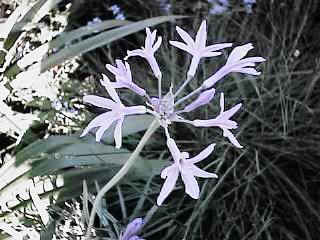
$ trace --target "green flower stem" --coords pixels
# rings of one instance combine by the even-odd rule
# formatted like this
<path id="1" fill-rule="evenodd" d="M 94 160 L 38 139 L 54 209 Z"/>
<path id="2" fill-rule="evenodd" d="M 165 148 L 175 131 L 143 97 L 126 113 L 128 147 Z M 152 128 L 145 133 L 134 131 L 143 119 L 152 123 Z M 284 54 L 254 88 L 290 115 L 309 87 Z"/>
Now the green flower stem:
<path id="1" fill-rule="evenodd" d="M 126 162 L 118 172 L 113 177 L 98 193 L 95 199 L 92 210 L 90 216 L 86 234 L 86 240 L 89 240 L 91 236 L 91 229 L 93 225 L 96 212 L 101 200 L 104 196 L 106 192 L 107 192 L 121 180 L 134 164 L 141 151 L 148 141 L 152 135 L 156 130 L 159 126 L 159 122 L 155 119 L 151 124 L 147 130 L 134 151 L 130 156 Z"/>

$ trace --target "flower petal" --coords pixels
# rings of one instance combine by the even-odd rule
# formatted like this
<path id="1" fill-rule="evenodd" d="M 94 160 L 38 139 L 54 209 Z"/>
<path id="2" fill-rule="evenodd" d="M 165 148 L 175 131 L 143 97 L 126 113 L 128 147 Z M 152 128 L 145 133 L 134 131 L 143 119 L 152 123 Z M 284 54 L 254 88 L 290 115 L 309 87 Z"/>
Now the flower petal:
<path id="1" fill-rule="evenodd" d="M 255 75 L 257 76 L 261 74 L 262 73 L 257 71 L 253 68 L 240 68 L 238 69 L 232 69 L 233 72 L 236 72 L 248 74 Z"/>
<path id="2" fill-rule="evenodd" d="M 119 119 L 116 125 L 114 132 L 114 137 L 116 145 L 115 148 L 120 149 L 122 144 L 122 131 L 123 117 Z"/>
<path id="3" fill-rule="evenodd" d="M 106 75 L 102 74 L 103 75 L 103 79 L 99 81 L 101 82 L 101 83 L 106 89 L 112 99 L 119 104 L 122 104 L 120 99 L 116 91 L 112 85 L 109 79 Z"/>
<path id="4" fill-rule="evenodd" d="M 175 41 L 169 41 L 169 42 L 172 46 L 176 46 L 175 47 L 185 51 L 193 55 L 194 53 L 190 47 L 189 49 L 189 46 L 181 42 Z"/>
<path id="5" fill-rule="evenodd" d="M 198 49 L 199 50 L 204 48 L 206 44 L 207 32 L 206 27 L 207 29 L 206 24 L 206 22 L 207 21 L 203 20 L 196 35 L 195 43 Z"/>
<path id="6" fill-rule="evenodd" d="M 192 173 L 187 167 L 183 168 L 181 172 L 181 176 L 185 186 L 185 192 L 193 198 L 196 199 L 200 198 L 199 197 L 199 192 L 200 192 L 198 184 L 195 178 Z"/>
<path id="7" fill-rule="evenodd" d="M 117 108 L 118 105 L 110 99 L 94 95 L 86 95 L 83 97 L 83 101 L 91 104 L 95 106 L 103 108 L 112 109 Z"/>
<path id="8" fill-rule="evenodd" d="M 224 113 L 224 94 L 225 93 L 221 92 L 220 99 L 220 115 L 223 111 Z"/>
<path id="9" fill-rule="evenodd" d="M 179 162 L 181 158 L 181 153 L 177 146 L 175 142 L 172 138 L 168 138 L 167 141 L 167 145 L 170 151 L 175 162 L 179 163 Z"/>
<path id="10" fill-rule="evenodd" d="M 167 197 L 170 194 L 174 187 L 176 183 L 179 174 L 179 170 L 176 166 L 176 168 L 173 168 L 169 171 L 168 171 L 166 179 L 163 185 L 159 195 L 157 199 L 157 205 L 160 206 Z"/>
<path id="11" fill-rule="evenodd" d="M 157 41 L 153 46 L 152 48 L 153 52 L 156 52 L 159 48 L 161 45 L 162 41 L 162 37 L 160 36 L 159 36 Z"/>
<path id="12" fill-rule="evenodd" d="M 252 44 L 250 43 L 240 46 L 234 48 L 230 54 L 227 61 L 226 65 L 232 65 L 236 63 L 245 56 L 248 52 L 249 51 L 254 48 Z"/>
<path id="13" fill-rule="evenodd" d="M 185 41 L 192 51 L 194 51 L 195 46 L 195 42 L 194 41 L 188 33 L 182 29 L 180 27 L 176 26 L 176 30 L 177 32 L 184 41 Z"/>
<path id="14" fill-rule="evenodd" d="M 206 46 L 204 49 L 204 51 L 208 52 L 212 52 L 220 50 L 225 48 L 230 47 L 234 44 L 231 43 L 220 43 L 222 44 L 217 44 Z"/>
<path id="15" fill-rule="evenodd" d="M 96 142 L 100 142 L 101 139 L 104 133 L 110 126 L 113 122 L 117 120 L 116 118 L 111 118 L 111 117 L 107 119 L 106 119 L 103 124 L 97 131 L 95 136 Z"/>
<path id="16" fill-rule="evenodd" d="M 125 110 L 124 111 L 126 115 L 142 114 L 146 113 L 146 107 L 144 106 L 131 106 L 129 107 L 125 107 Z"/>
<path id="17" fill-rule="evenodd" d="M 134 92 L 141 96 L 142 96 L 146 95 L 146 91 L 144 89 L 133 83 L 132 82 L 128 88 L 132 90 Z"/>
<path id="18" fill-rule="evenodd" d="M 224 112 L 223 113 L 223 118 L 225 119 L 229 119 L 231 117 L 241 108 L 242 104 L 240 103 L 236 105 L 228 110 Z"/>
<path id="19" fill-rule="evenodd" d="M 218 176 L 216 174 L 205 171 L 201 169 L 194 165 L 193 165 L 191 169 L 192 174 L 197 177 L 208 178 L 218 178 Z"/>
<path id="20" fill-rule="evenodd" d="M 152 34 L 149 28 L 146 28 L 146 36 L 147 34 L 145 41 L 145 49 L 151 49 L 152 47 L 153 42 L 152 38 Z"/>
<path id="21" fill-rule="evenodd" d="M 218 56 L 222 54 L 221 52 L 203 52 L 201 55 L 201 57 L 213 57 Z"/>
<path id="22" fill-rule="evenodd" d="M 129 51 L 128 49 L 127 54 L 127 56 L 123 59 L 127 60 L 129 57 L 138 56 L 145 58 L 146 56 L 145 52 L 143 50 L 139 49 L 134 49 L 136 50 Z"/>
<path id="23" fill-rule="evenodd" d="M 107 64 L 105 65 L 107 69 L 108 70 L 113 74 L 116 75 L 121 75 L 121 71 L 116 67 L 114 67 L 114 66 L 110 64 Z"/>
<path id="24" fill-rule="evenodd" d="M 186 161 L 189 163 L 197 163 L 208 157 L 212 152 L 214 149 L 216 144 L 211 144 L 208 146 L 197 155 L 192 158 L 187 159 Z"/>
<path id="25" fill-rule="evenodd" d="M 108 123 L 110 121 L 112 122 L 116 120 L 116 119 L 113 112 L 110 111 L 99 115 L 92 120 L 83 131 L 80 137 L 82 137 L 88 133 L 91 129 L 102 126 L 106 125 L 106 121 Z"/>
<path id="26" fill-rule="evenodd" d="M 238 148 L 243 148 L 242 144 L 241 146 L 240 144 L 235 137 L 228 129 L 224 128 L 222 129 L 223 131 L 223 136 L 228 138 L 232 144 Z"/>

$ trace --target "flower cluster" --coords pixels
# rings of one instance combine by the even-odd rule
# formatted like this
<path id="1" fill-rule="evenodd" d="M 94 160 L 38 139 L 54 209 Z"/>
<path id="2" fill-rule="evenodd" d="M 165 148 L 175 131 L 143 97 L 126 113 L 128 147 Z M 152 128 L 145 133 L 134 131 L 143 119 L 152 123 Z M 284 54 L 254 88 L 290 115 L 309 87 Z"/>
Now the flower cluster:
<path id="1" fill-rule="evenodd" d="M 164 130 L 167 138 L 167 146 L 173 158 L 173 163 L 162 171 L 161 176 L 165 181 L 157 200 L 157 204 L 161 205 L 166 198 L 174 188 L 177 180 L 180 174 L 185 187 L 186 193 L 194 199 L 198 199 L 200 192 L 196 177 L 209 178 L 218 178 L 216 174 L 207 172 L 200 169 L 195 164 L 208 157 L 214 149 L 215 144 L 211 144 L 197 155 L 191 158 L 187 152 L 181 152 L 174 140 L 170 135 L 169 127 L 174 122 L 181 122 L 192 125 L 196 127 L 217 127 L 221 129 L 225 137 L 237 148 L 242 148 L 242 146 L 235 137 L 230 130 L 236 129 L 238 126 L 236 122 L 230 119 L 241 107 L 240 103 L 225 111 L 224 102 L 224 95 L 221 91 L 220 98 L 220 111 L 217 116 L 211 119 L 201 120 L 203 119 L 187 120 L 183 115 L 211 102 L 217 92 L 214 86 L 217 82 L 230 73 L 236 72 L 257 75 L 261 74 L 254 69 L 255 63 L 259 63 L 266 60 L 261 57 L 246 57 L 247 54 L 253 47 L 251 43 L 235 47 L 231 52 L 224 66 L 206 79 L 200 87 L 182 98 L 177 99 L 183 89 L 194 77 L 201 59 L 221 55 L 221 50 L 232 46 L 232 43 L 222 43 L 206 46 L 207 34 L 206 25 L 206 21 L 203 21 L 194 39 L 185 31 L 179 27 L 176 27 L 177 32 L 184 42 L 174 41 L 170 41 L 171 45 L 192 55 L 191 63 L 185 80 L 178 89 L 174 92 L 172 86 L 166 94 L 162 96 L 161 82 L 162 74 L 155 57 L 155 53 L 159 48 L 162 42 L 162 37 L 156 37 L 157 33 L 155 29 L 152 33 L 148 27 L 146 33 L 145 46 L 140 49 L 128 51 L 124 60 L 116 59 L 116 67 L 107 63 L 106 67 L 115 77 L 115 81 L 111 81 L 104 75 L 101 83 L 109 94 L 112 99 L 90 95 L 84 96 L 84 101 L 109 110 L 93 119 L 85 129 L 82 135 L 87 134 L 92 128 L 98 128 L 95 139 L 99 142 L 103 134 L 115 121 L 116 125 L 114 135 L 116 149 L 121 147 L 122 132 L 121 128 L 125 116 L 135 114 L 150 114 L 154 116 Z M 137 56 L 144 58 L 149 64 L 154 75 L 158 82 L 158 97 L 150 97 L 145 89 L 133 82 L 129 63 L 127 58 Z M 123 105 L 116 90 L 119 88 L 126 88 L 141 96 L 145 99 L 146 106 L 130 106 L 128 107 Z M 188 99 L 190 104 L 185 104 Z"/>

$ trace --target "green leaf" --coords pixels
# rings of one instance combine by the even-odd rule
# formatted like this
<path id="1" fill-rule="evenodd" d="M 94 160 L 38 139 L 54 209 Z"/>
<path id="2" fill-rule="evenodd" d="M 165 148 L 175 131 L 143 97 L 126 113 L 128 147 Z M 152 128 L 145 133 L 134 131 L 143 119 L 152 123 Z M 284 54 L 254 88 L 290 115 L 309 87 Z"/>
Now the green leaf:
<path id="1" fill-rule="evenodd" d="M 41 70 L 44 71 L 49 69 L 52 67 L 62 63 L 67 60 L 85 53 L 112 42 L 128 35 L 136 32 L 151 26 L 183 17 L 181 16 L 162 16 L 148 19 L 133 23 L 127 24 L 124 26 L 105 32 L 101 33 L 97 35 L 81 41 L 81 42 L 72 45 L 56 53 L 49 56 L 42 61 Z"/>

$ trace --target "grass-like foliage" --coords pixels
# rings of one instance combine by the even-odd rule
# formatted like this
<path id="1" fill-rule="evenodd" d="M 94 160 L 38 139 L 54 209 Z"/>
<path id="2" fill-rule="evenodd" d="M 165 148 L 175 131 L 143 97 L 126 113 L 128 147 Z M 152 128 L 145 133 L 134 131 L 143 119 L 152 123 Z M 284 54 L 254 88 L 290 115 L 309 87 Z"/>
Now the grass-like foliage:
<path id="1" fill-rule="evenodd" d="M 315 0 L 271 1 L 258 0 L 250 7 L 241 1 L 232 0 L 217 14 L 214 1 L 197 1 L 192 4 L 187 1 L 161 1 L 161 4 L 138 1 L 117 1 L 118 9 L 127 19 L 136 21 L 164 14 L 191 16 L 176 21 L 192 34 L 204 18 L 208 21 L 208 42 L 232 42 L 236 45 L 254 43 L 256 55 L 262 56 L 268 60 L 259 67 L 262 74 L 257 77 L 232 73 L 216 86 L 217 93 L 223 91 L 226 95 L 226 109 L 241 101 L 243 105 L 241 113 L 235 116 L 238 123 L 237 138 L 245 148 L 237 150 L 222 137 L 219 130 L 207 128 L 199 129 L 177 124 L 173 128 L 171 132 L 182 150 L 197 153 L 210 143 L 218 143 L 215 151 L 201 167 L 205 170 L 218 174 L 218 179 L 200 180 L 201 188 L 200 200 L 195 201 L 185 195 L 181 180 L 163 206 L 157 207 L 156 201 L 162 182 L 158 174 L 170 155 L 165 145 L 165 136 L 160 131 L 155 133 L 141 153 L 141 161 L 122 180 L 119 184 L 108 192 L 97 211 L 94 228 L 96 234 L 107 239 L 117 239 L 126 224 L 134 218 L 143 216 L 145 223 L 140 235 L 149 240 L 190 239 L 258 240 L 263 239 L 314 240 L 320 237 L 319 185 L 320 181 L 320 106 L 319 59 L 320 47 L 318 40 L 320 26 L 317 21 L 320 5 Z M 10 172 L 0 167 L 0 173 L 12 180 L 7 186 L 1 182 L 0 194 L 11 199 L 10 190 L 31 178 L 41 186 L 51 186 L 39 194 L 42 200 L 46 199 L 50 218 L 45 225 L 39 208 L 30 207 L 34 199 L 11 201 L 8 211 L 1 210 L 1 220 L 14 218 L 11 209 L 21 217 L 26 209 L 35 216 L 24 215 L 25 225 L 43 232 L 42 239 L 51 239 L 54 233 L 58 239 L 74 239 L 85 232 L 95 193 L 118 171 L 140 140 L 140 131 L 146 129 L 151 119 L 136 119 L 136 129 L 128 123 L 124 140 L 124 152 L 116 153 L 110 146 L 110 139 L 101 144 L 93 143 L 90 136 L 86 139 L 75 140 L 74 136 L 56 136 L 36 142 L 15 153 L 17 161 L 9 163 Z M 116 29 L 106 31 L 103 21 L 97 32 L 73 43 L 73 48 L 64 47 L 54 55 L 41 57 L 43 71 L 81 53 L 81 66 L 75 76 L 92 76 L 98 80 L 100 73 L 109 74 L 104 67 L 105 63 L 113 63 L 115 57 L 124 57 L 127 49 L 134 49 L 143 43 L 144 34 L 127 35 L 126 31 L 135 32 L 148 26 L 167 20 L 155 19 L 135 25 L 131 30 L 127 22 L 119 22 Z M 157 54 L 157 59 L 163 70 L 163 88 L 168 90 L 171 82 L 176 88 L 185 78 L 190 58 L 180 51 L 164 44 Z M 69 18 L 68 29 L 78 29 L 83 17 L 87 21 L 89 8 L 104 21 L 104 9 L 108 19 L 112 18 L 109 3 L 97 0 L 90 2 L 90 7 L 84 9 L 80 2 L 73 5 Z M 144 61 L 136 60 L 130 62 L 135 82 L 147 89 L 154 89 L 153 95 L 157 94 L 157 84 L 150 70 Z M 196 88 L 225 62 L 221 59 L 203 60 L 199 72 L 185 90 L 185 94 Z M 205 119 L 219 112 L 218 93 L 208 108 L 201 108 L 185 117 Z M 164 42 L 176 38 L 173 23 L 156 27 Z M 120 90 L 125 103 L 136 104 L 140 101 L 130 92 Z M 10 76 L 22 70 L 14 65 L 5 72 Z M 80 36 L 83 32 L 78 30 L 70 33 L 69 38 Z M 74 225 L 69 232 L 64 227 L 66 223 Z M 100 42 L 104 37 L 108 37 L 106 47 Z M 52 44 L 59 44 L 64 38 L 59 38 Z M 82 128 L 87 124 L 81 121 L 78 127 Z M 114 34 L 121 40 L 114 43 Z M 16 26 L 16 32 L 22 30 Z M 91 85 L 87 91 L 93 91 Z"/>

